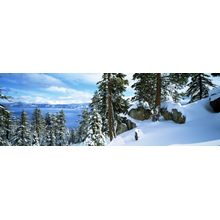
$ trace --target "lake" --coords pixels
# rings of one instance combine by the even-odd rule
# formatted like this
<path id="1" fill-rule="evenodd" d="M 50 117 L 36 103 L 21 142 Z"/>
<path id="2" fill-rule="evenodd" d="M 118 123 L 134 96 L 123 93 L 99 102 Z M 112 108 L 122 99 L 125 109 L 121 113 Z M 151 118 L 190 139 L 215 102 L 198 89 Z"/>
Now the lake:
<path id="1" fill-rule="evenodd" d="M 73 108 L 60 108 L 48 107 L 44 108 L 38 107 L 41 111 L 43 116 L 45 116 L 48 112 L 52 114 L 55 114 L 62 110 L 64 111 L 66 118 L 66 126 L 69 128 L 77 128 L 81 119 L 81 116 L 82 112 L 86 107 L 82 105 L 80 105 Z M 17 117 L 19 118 L 23 109 L 28 115 L 28 119 L 30 120 L 32 117 L 33 111 L 37 108 L 35 107 L 20 107 L 8 106 L 8 109 L 12 112 L 13 116 Z"/>

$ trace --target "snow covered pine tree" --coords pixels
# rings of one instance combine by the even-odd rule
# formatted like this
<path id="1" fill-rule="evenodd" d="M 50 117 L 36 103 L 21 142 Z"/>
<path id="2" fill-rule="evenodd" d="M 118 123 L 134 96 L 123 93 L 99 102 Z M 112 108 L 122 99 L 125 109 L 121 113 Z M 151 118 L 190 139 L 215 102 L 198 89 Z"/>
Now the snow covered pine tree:
<path id="1" fill-rule="evenodd" d="M 51 113 L 47 113 L 45 119 L 46 129 L 44 130 L 46 130 L 45 134 L 44 143 L 43 145 L 48 146 L 55 146 L 56 144 L 55 130 L 56 124 L 56 118 L 55 116 L 50 114 Z"/>
<path id="2" fill-rule="evenodd" d="M 1 104 L 0 105 L 0 146 L 4 146 L 11 145 L 10 141 L 12 130 L 11 126 L 12 126 L 11 114 L 9 110 L 7 110 L 5 106 Z M 0 90 L 0 100 L 8 100 L 10 97 L 3 95 L 1 89 Z"/>
<path id="3" fill-rule="evenodd" d="M 105 144 L 105 138 L 102 132 L 102 122 L 100 114 L 94 109 L 91 116 L 90 115 L 88 131 L 88 135 L 85 140 L 85 145 L 92 146 L 104 146 Z"/>
<path id="4" fill-rule="evenodd" d="M 32 120 L 32 128 L 33 138 L 32 136 L 33 141 L 33 145 L 34 145 L 38 146 L 42 144 L 43 140 L 43 136 L 45 132 L 45 123 L 40 109 L 36 108 L 33 113 Z"/>
<path id="5" fill-rule="evenodd" d="M 18 127 L 16 130 L 16 132 L 14 138 L 14 144 L 18 146 L 30 146 L 31 144 L 31 137 L 30 126 L 27 117 L 27 113 L 23 111 L 22 110 L 21 116 Z"/>
<path id="6" fill-rule="evenodd" d="M 104 73 L 101 81 L 97 83 L 98 85 L 98 95 L 96 92 L 96 99 L 100 98 L 100 102 L 99 108 L 97 108 L 98 113 L 100 114 L 102 118 L 103 128 L 103 133 L 108 135 L 111 141 L 114 137 L 116 137 L 116 129 L 117 125 L 120 121 L 121 117 L 120 116 L 121 113 L 127 113 L 128 107 L 129 105 L 128 100 L 124 99 L 124 93 L 128 84 L 128 80 L 125 79 L 126 75 L 121 73 Z"/>
<path id="7" fill-rule="evenodd" d="M 135 80 L 135 83 L 131 86 L 135 89 L 135 94 L 132 100 L 141 102 L 142 101 L 146 102 L 150 105 L 149 106 L 154 113 L 152 120 L 155 121 L 159 120 L 160 114 L 160 106 L 162 101 L 165 101 L 171 97 L 177 102 L 181 95 L 179 91 L 187 82 L 190 75 L 187 73 L 135 73 L 133 76 L 133 80 Z"/>
<path id="8" fill-rule="evenodd" d="M 193 73 L 191 77 L 191 82 L 188 84 L 189 88 L 186 93 L 187 96 L 191 97 L 191 101 L 189 102 L 192 102 L 200 100 L 203 98 L 204 98 L 208 97 L 208 93 L 210 88 L 215 87 L 214 83 L 213 85 L 211 78 L 210 80 L 210 75 L 203 73 Z"/>
<path id="9" fill-rule="evenodd" d="M 63 110 L 61 110 L 57 115 L 56 120 L 57 118 L 56 129 L 56 133 L 55 131 L 56 137 L 56 145 L 61 146 L 67 146 L 68 144 L 68 136 L 67 132 L 66 123 L 65 114 Z"/>

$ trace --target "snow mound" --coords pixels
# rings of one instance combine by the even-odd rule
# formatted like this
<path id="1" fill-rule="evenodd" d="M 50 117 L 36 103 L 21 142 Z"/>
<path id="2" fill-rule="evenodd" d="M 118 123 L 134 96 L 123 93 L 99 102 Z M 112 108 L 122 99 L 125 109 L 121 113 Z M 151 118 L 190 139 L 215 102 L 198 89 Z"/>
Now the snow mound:
<path id="1" fill-rule="evenodd" d="M 184 115 L 184 110 L 183 106 L 179 103 L 175 103 L 171 101 L 166 101 L 161 104 L 161 108 L 165 109 L 169 112 L 172 112 L 173 109 L 177 109 L 176 110 Z"/>
<path id="2" fill-rule="evenodd" d="M 164 104 L 169 110 L 175 107 L 182 112 L 184 110 L 187 121 L 186 123 L 181 125 L 177 124 L 172 121 L 168 121 L 162 120 L 158 122 L 153 122 L 149 120 L 145 121 L 135 121 L 138 127 L 122 134 L 116 137 L 113 141 L 108 144 L 111 146 L 158 146 L 181 145 L 209 145 L 213 144 L 220 145 L 220 114 L 211 112 L 207 109 L 207 105 L 209 105 L 209 99 L 207 98 L 202 100 L 182 106 L 178 104 L 173 105 L 173 103 L 169 104 L 168 103 Z M 140 129 L 141 138 L 136 141 L 135 138 L 135 129 Z"/>
<path id="3" fill-rule="evenodd" d="M 209 100 L 212 101 L 216 100 L 216 99 L 220 98 L 220 87 L 219 87 L 212 89 L 209 93 Z"/>
<path id="4" fill-rule="evenodd" d="M 145 109 L 150 109 L 148 102 L 146 102 L 140 101 L 142 102 L 138 101 L 134 101 L 131 106 L 128 110 L 129 111 L 133 109 L 138 109 L 136 108 L 143 107 Z"/>

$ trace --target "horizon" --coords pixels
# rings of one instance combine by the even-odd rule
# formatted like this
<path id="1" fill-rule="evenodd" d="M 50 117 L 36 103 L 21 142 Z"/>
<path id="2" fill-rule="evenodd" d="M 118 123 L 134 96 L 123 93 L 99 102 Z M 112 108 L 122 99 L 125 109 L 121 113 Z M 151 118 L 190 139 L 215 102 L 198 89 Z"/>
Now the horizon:
<path id="1" fill-rule="evenodd" d="M 4 94 L 13 98 L 9 102 L 20 102 L 28 104 L 48 104 L 52 105 L 75 104 L 80 104 L 91 103 L 91 99 L 93 95 L 97 88 L 97 82 L 101 80 L 102 73 L 0 73 L 0 87 Z M 133 92 L 129 85 L 125 95 L 127 97 L 131 96 Z M 131 75 L 127 74 L 128 80 L 131 81 Z"/>

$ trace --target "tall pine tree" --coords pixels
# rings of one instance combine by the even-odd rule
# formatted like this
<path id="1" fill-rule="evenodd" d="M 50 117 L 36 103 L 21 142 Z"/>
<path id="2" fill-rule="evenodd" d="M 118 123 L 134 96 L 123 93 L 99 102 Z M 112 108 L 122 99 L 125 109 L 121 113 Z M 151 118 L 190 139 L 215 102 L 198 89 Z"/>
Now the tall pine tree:
<path id="1" fill-rule="evenodd" d="M 191 81 L 188 85 L 189 87 L 186 93 L 187 96 L 191 97 L 191 102 L 197 101 L 202 99 L 208 97 L 208 93 L 210 89 L 211 88 L 216 86 L 212 83 L 212 80 L 210 79 L 210 75 L 203 73 L 193 73 L 191 77 Z"/>
<path id="2" fill-rule="evenodd" d="M 4 106 L 6 105 L 0 104 L 0 146 L 4 146 L 12 144 L 10 142 L 10 141 L 12 134 L 12 120 L 10 111 Z M 0 88 L 0 101 L 3 100 L 9 100 L 10 97 L 2 94 L 2 90 Z"/>
<path id="3" fill-rule="evenodd" d="M 155 107 L 156 89 L 156 79 L 155 74 L 151 73 L 136 73 L 133 75 L 133 79 L 135 82 L 132 86 L 132 87 L 135 91 L 134 93 L 134 97 L 132 97 L 132 101 L 138 101 L 141 103 L 147 102 L 148 103 L 150 108 L 153 109 L 154 105 Z"/>
<path id="4" fill-rule="evenodd" d="M 49 113 L 47 113 L 45 117 L 45 121 L 46 127 L 45 132 L 45 136 L 43 145 L 48 146 L 55 146 L 56 144 L 55 127 L 56 129 L 56 117 L 53 115 Z"/>
<path id="5" fill-rule="evenodd" d="M 100 106 L 97 110 L 100 115 L 101 115 L 103 123 L 103 133 L 109 134 L 108 135 L 111 141 L 114 137 L 116 137 L 116 128 L 121 119 L 120 114 L 123 113 L 127 113 L 128 107 L 129 105 L 128 100 L 124 99 L 124 93 L 128 84 L 128 80 L 124 78 L 126 77 L 126 75 L 121 73 L 104 73 L 100 82 L 98 82 L 98 95 L 96 95 L 96 97 L 100 96 Z"/>
<path id="6" fill-rule="evenodd" d="M 190 75 L 186 73 L 137 73 L 133 75 L 133 80 L 135 80 L 135 82 L 132 86 L 135 91 L 135 95 L 131 100 L 148 102 L 148 103 L 150 107 L 154 112 L 154 114 L 153 118 L 155 121 L 159 119 L 160 115 L 160 106 L 162 101 L 165 101 L 171 97 L 172 97 L 174 101 L 178 101 L 180 97 L 180 95 L 179 91 L 187 82 Z"/>
<path id="7" fill-rule="evenodd" d="M 94 109 L 91 116 L 89 120 L 89 124 L 87 136 L 85 140 L 85 144 L 89 146 L 104 146 L 105 144 L 105 138 L 102 132 L 102 122 L 100 114 Z"/>
<path id="8" fill-rule="evenodd" d="M 31 138 L 30 125 L 28 121 L 27 114 L 26 112 L 22 111 L 21 116 L 17 130 L 16 129 L 16 134 L 14 138 L 14 144 L 18 146 L 30 146 L 32 141 L 31 142 Z"/>
<path id="9" fill-rule="evenodd" d="M 41 145 L 43 142 L 43 138 L 45 131 L 45 123 L 40 109 L 36 108 L 33 113 L 32 120 L 32 126 L 33 140 L 36 146 L 36 144 L 37 144 Z"/>
<path id="10" fill-rule="evenodd" d="M 82 111 L 81 120 L 79 126 L 77 130 L 77 134 L 78 138 L 77 142 L 84 142 L 86 137 L 87 137 L 87 133 L 89 124 L 89 113 L 90 115 L 89 109 L 84 109 L 83 113 Z M 76 134 L 75 135 L 76 137 Z"/>
<path id="11" fill-rule="evenodd" d="M 57 114 L 56 121 L 56 145 L 60 146 L 64 146 L 68 145 L 68 136 L 67 132 L 66 123 L 65 114 L 63 110 L 62 110 Z"/>

